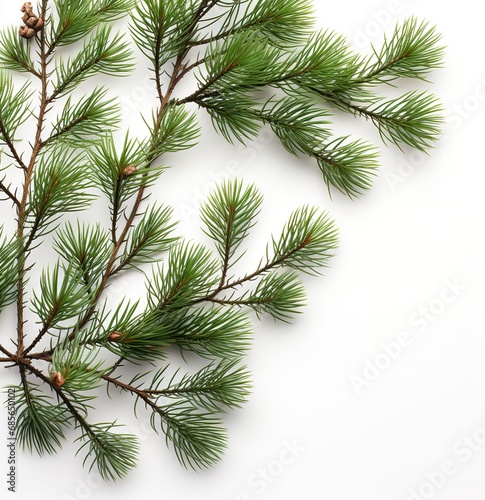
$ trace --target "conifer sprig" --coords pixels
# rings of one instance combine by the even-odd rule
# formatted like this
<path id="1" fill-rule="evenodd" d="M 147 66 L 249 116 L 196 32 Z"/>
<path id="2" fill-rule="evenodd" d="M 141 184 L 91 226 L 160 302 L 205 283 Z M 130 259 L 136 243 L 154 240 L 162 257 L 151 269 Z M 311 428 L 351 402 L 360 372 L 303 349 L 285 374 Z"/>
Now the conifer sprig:
<path id="1" fill-rule="evenodd" d="M 31 452 L 35 451 L 40 455 L 56 453 L 62 446 L 62 442 L 65 438 L 65 432 L 69 416 L 63 407 L 57 404 L 53 398 L 47 395 L 36 385 L 31 383 L 24 392 L 21 387 L 16 387 L 16 394 L 20 394 L 17 403 L 17 412 L 18 416 L 17 425 L 17 429 L 19 444 Z"/>
<path id="2" fill-rule="evenodd" d="M 367 65 L 362 75 L 357 81 L 370 84 L 386 83 L 399 78 L 412 78 L 425 79 L 432 70 L 442 67 L 443 51 L 439 44 L 441 36 L 426 22 L 420 22 L 415 18 L 411 18 L 404 21 L 402 25 L 397 26 L 390 39 L 385 38 L 384 42 L 379 52 L 375 52 L 373 56 L 368 59 Z"/>
<path id="3" fill-rule="evenodd" d="M 245 403 L 251 387 L 249 372 L 242 361 L 251 345 L 252 329 L 249 311 L 289 323 L 303 309 L 306 294 L 300 274 L 320 275 L 338 246 L 338 231 L 327 212 L 311 206 L 296 207 L 279 233 L 270 237 L 258 264 L 245 269 L 248 238 L 260 213 L 263 197 L 256 187 L 237 179 L 220 184 L 201 207 L 201 225 L 208 244 L 184 240 L 177 232 L 171 207 L 150 198 L 151 189 L 166 169 L 164 155 L 194 147 L 201 135 L 196 106 L 209 113 L 214 128 L 230 142 L 250 142 L 265 126 L 273 131 L 289 154 L 313 158 L 328 187 L 355 198 L 370 188 L 378 166 L 378 149 L 358 138 L 333 134 L 331 117 L 338 109 L 365 118 L 377 127 L 384 142 L 426 151 L 439 139 L 441 106 L 432 94 L 417 88 L 394 98 L 380 97 L 388 84 L 397 87 L 400 79 L 428 80 L 430 71 L 441 66 L 443 51 L 436 29 L 411 17 L 365 57 L 357 53 L 342 35 L 315 27 L 311 0 L 100 0 L 41 0 L 37 12 L 29 1 L 22 6 L 24 28 L 6 28 L 0 35 L 0 204 L 15 212 L 16 231 L 11 235 L 0 225 L 0 314 L 6 307 L 16 307 L 18 328 L 0 344 L 0 363 L 19 372 L 17 441 L 28 450 L 41 454 L 57 452 L 71 427 L 88 466 L 97 468 L 106 481 L 123 477 L 137 464 L 138 446 L 136 438 L 118 430 L 118 423 L 90 421 L 100 385 L 117 390 L 147 411 L 154 431 L 162 433 L 182 464 L 196 469 L 217 463 L 228 444 L 222 414 Z M 98 75 L 108 78 L 128 75 L 133 70 L 133 50 L 147 58 L 156 94 L 151 113 L 143 117 L 146 135 L 136 137 L 131 130 L 119 132 L 120 110 L 108 87 L 89 87 L 89 79 Z M 106 292 L 118 276 L 129 271 L 146 277 L 146 293 L 114 302 Z M 35 279 L 32 270 L 41 247 L 50 243 L 57 256 Z M 87 210 L 99 196 L 107 203 L 106 215 L 93 210 L 87 222 L 72 221 L 72 213 Z M 132 43 L 112 23 L 128 14 Z M 194 372 L 185 365 L 195 356 L 206 364 Z M 190 74 L 195 86 L 182 94 L 180 83 Z M 37 319 L 27 322 L 27 308 Z M 22 84 L 12 75 L 22 72 Z M 11 174 L 16 167 L 22 180 Z M 174 346 L 183 356 L 173 356 Z"/>

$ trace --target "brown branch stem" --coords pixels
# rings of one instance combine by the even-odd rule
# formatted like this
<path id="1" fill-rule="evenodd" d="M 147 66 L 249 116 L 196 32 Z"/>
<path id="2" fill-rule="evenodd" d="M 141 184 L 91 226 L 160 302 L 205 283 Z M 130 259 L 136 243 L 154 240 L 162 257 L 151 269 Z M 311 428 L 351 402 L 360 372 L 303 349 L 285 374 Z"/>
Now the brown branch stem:
<path id="1" fill-rule="evenodd" d="M 0 120 L 0 134 L 8 148 L 12 157 L 23 170 L 26 171 L 27 167 L 23 161 L 21 157 L 17 151 L 13 142 L 13 141 L 7 132 L 2 122 Z"/>
<path id="2" fill-rule="evenodd" d="M 102 377 L 106 382 L 110 383 L 123 390 L 129 392 L 138 396 L 145 400 L 149 399 L 151 397 L 149 392 L 145 391 L 126 383 L 122 382 L 118 379 L 105 374 Z"/>
<path id="3" fill-rule="evenodd" d="M 311 240 L 311 235 L 308 235 L 303 242 L 291 251 L 284 255 L 268 263 L 264 266 L 259 268 L 252 273 L 232 282 L 220 285 L 212 292 L 204 297 L 198 299 L 193 303 L 210 302 L 229 303 L 227 301 L 216 298 L 221 292 L 239 287 L 245 283 L 251 281 L 260 276 L 281 265 L 289 258 L 293 255 L 307 246 Z M 237 306 L 237 301 L 229 301 Z"/>
<path id="4" fill-rule="evenodd" d="M 47 111 L 48 103 L 47 99 L 48 85 L 48 78 L 45 29 L 40 30 L 40 40 L 41 88 L 39 113 L 37 120 L 37 128 L 31 156 L 28 166 L 24 173 L 24 182 L 22 195 L 18 209 L 18 215 L 17 236 L 20 241 L 24 238 L 24 234 L 27 215 L 27 206 L 30 186 L 33 176 L 35 166 L 38 155 L 42 148 L 42 133 L 44 126 L 45 115 Z M 25 261 L 28 248 L 26 248 L 20 256 L 20 263 L 18 277 L 17 312 L 17 356 L 22 358 L 24 350 L 24 296 L 25 292 L 24 285 L 24 280 L 26 269 Z M 40 17 L 46 18 L 48 0 L 42 0 L 41 12 Z M 31 241 L 30 237 L 27 241 Z"/>
<path id="5" fill-rule="evenodd" d="M 9 187 L 7 187 L 1 180 L 0 183 L 0 188 L 7 196 L 17 207 L 17 208 L 20 207 L 20 202 L 15 195 L 15 194 L 10 191 Z"/>

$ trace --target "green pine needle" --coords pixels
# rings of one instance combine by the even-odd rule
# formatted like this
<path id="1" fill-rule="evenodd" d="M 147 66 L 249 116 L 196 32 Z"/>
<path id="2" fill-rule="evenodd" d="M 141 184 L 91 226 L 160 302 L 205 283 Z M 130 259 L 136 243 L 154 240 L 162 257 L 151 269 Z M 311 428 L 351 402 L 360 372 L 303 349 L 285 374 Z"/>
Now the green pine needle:
<path id="1" fill-rule="evenodd" d="M 276 271 L 272 271 L 261 279 L 256 288 L 245 300 L 241 301 L 241 305 L 247 305 L 256 311 L 257 315 L 269 314 L 276 320 L 286 322 L 290 322 L 296 314 L 301 313 L 301 309 L 305 305 L 306 299 L 305 289 L 298 275 L 292 271 L 286 271 L 282 273 Z"/>
<path id="2" fill-rule="evenodd" d="M 41 156 L 38 167 L 34 173 L 30 193 L 30 202 L 27 208 L 31 230 L 31 240 L 52 231 L 52 224 L 58 221 L 64 213 L 74 212 L 86 209 L 95 197 L 88 191 L 93 184 L 92 176 L 87 164 L 82 156 L 67 148 L 61 147 L 53 149 L 49 149 Z"/>
<path id="3" fill-rule="evenodd" d="M 371 188 L 373 179 L 377 172 L 379 151 L 370 144 L 360 140 L 349 142 L 346 137 L 336 139 L 324 145 L 320 151 L 315 156 L 329 190 L 331 186 L 335 187 L 340 191 L 352 198 L 360 195 Z"/>
<path id="4" fill-rule="evenodd" d="M 58 262 L 52 268 L 47 268 L 42 271 L 38 291 L 34 290 L 32 301 L 32 306 L 45 328 L 60 328 L 63 323 L 81 315 L 86 307 L 89 305 L 91 299 L 89 291 L 83 282 L 81 276 L 77 274 L 71 266 L 64 266 Z"/>
<path id="5" fill-rule="evenodd" d="M 9 27 L 0 34 L 0 63 L 3 68 L 20 72 L 28 72 L 33 74 L 37 74 L 30 52 L 30 45 L 28 41 L 18 36 L 18 30 L 14 27 Z"/>
<path id="6" fill-rule="evenodd" d="M 80 337 L 78 337 L 71 343 L 65 343 L 57 347 L 53 354 L 51 368 L 51 374 L 60 374 L 63 378 L 63 390 L 69 392 L 74 395 L 79 392 L 88 392 L 92 391 L 101 385 L 103 372 L 101 368 L 104 362 L 100 357 L 100 350 L 97 348 L 92 349 L 86 348 L 80 349 Z"/>
<path id="7" fill-rule="evenodd" d="M 105 320 L 100 322 L 100 331 L 95 328 L 96 339 L 90 342 L 103 345 L 123 359 L 136 363 L 143 361 L 152 361 L 166 358 L 168 347 L 173 344 L 173 333 L 160 321 L 156 311 L 148 311 L 143 314 L 136 314 L 138 303 L 132 304 L 128 302 L 120 304 L 109 322 Z"/>
<path id="8" fill-rule="evenodd" d="M 172 247 L 166 261 L 154 273 L 152 280 L 148 285 L 149 301 L 151 309 L 168 310 L 183 308 L 191 304 L 196 298 L 203 297 L 210 292 L 211 288 L 217 281 L 216 272 L 218 268 L 217 262 L 213 258 L 209 250 L 200 244 L 178 243 Z"/>
<path id="9" fill-rule="evenodd" d="M 101 27 L 86 40 L 83 47 L 75 57 L 61 62 L 56 69 L 56 81 L 53 96 L 58 97 L 65 95 L 81 84 L 85 80 L 97 74 L 102 74 L 110 76 L 125 76 L 129 75 L 132 69 L 132 55 L 128 45 L 121 35 L 117 34 L 113 37 L 111 35 L 111 29 L 108 27 Z"/>
<path id="10" fill-rule="evenodd" d="M 4 229 L 0 226 L 0 312 L 7 306 L 14 302 L 17 295 L 16 285 L 19 267 L 18 256 L 20 250 L 21 244 L 17 239 L 13 238 L 9 241 L 4 235 Z"/>
<path id="11" fill-rule="evenodd" d="M 213 307 L 206 309 L 195 309 L 181 315 L 170 316 L 161 318 L 161 324 L 165 324 L 171 329 L 174 343 L 183 351 L 191 351 L 205 358 L 238 359 L 246 354 L 251 345 L 252 327 L 248 316 L 241 310 L 219 307 Z"/>
<path id="12" fill-rule="evenodd" d="M 437 98 L 427 92 L 411 91 L 398 98 L 382 102 L 364 111 L 363 114 L 370 117 L 377 127 L 383 140 L 391 142 L 397 145 L 407 145 L 424 152 L 433 146 L 440 136 L 443 123 L 443 109 Z"/>
<path id="13" fill-rule="evenodd" d="M 262 196 L 253 184 L 245 188 L 240 180 L 222 183 L 201 208 L 201 219 L 205 226 L 205 233 L 214 240 L 218 252 L 221 258 L 228 262 L 232 259 L 241 242 L 246 238 L 255 222 L 255 218 L 259 212 L 262 201 Z"/>
<path id="14" fill-rule="evenodd" d="M 440 45 L 441 35 L 437 32 L 435 27 L 430 27 L 427 22 L 420 22 L 414 17 L 405 20 L 403 24 L 396 26 L 394 33 L 390 39 L 385 38 L 384 43 L 379 52 L 375 51 L 375 60 L 370 60 L 361 79 L 366 82 L 373 83 L 389 82 L 397 78 L 412 78 L 425 79 L 431 70 L 441 68 L 443 64 L 444 48 Z"/>
<path id="15" fill-rule="evenodd" d="M 156 429 L 156 416 L 159 415 L 161 430 L 166 434 L 167 444 L 171 442 L 177 457 L 182 465 L 196 470 L 209 467 L 218 462 L 227 446 L 226 434 L 220 419 L 211 412 L 201 412 L 189 404 L 175 403 L 153 413 L 152 426 Z"/>
<path id="16" fill-rule="evenodd" d="M 311 275 L 319 273 L 321 268 L 326 266 L 338 244 L 338 231 L 328 214 L 319 212 L 313 207 L 305 206 L 293 211 L 278 240 L 273 239 L 273 252 L 272 265 L 282 265 Z"/>
<path id="17" fill-rule="evenodd" d="M 18 399 L 16 408 L 17 416 L 16 423 L 17 439 L 20 447 L 28 449 L 31 452 L 35 451 L 40 455 L 56 453 L 61 447 L 62 442 L 66 438 L 64 433 L 69 423 L 69 416 L 63 407 L 55 403 L 53 399 L 42 392 L 38 386 L 32 384 L 25 391 L 20 387 L 14 388 Z"/>
<path id="18" fill-rule="evenodd" d="M 8 145 L 14 142 L 17 129 L 31 116 L 30 104 L 30 99 L 32 95 L 29 82 L 25 83 L 20 89 L 16 90 L 14 86 L 11 74 L 0 68 L 0 145 L 2 142 Z"/>
<path id="19" fill-rule="evenodd" d="M 173 210 L 170 207 L 153 205 L 147 209 L 143 217 L 131 234 L 124 251 L 119 268 L 135 267 L 140 264 L 154 262 L 158 255 L 169 250 L 177 238 L 172 235 L 176 224 L 172 219 L 172 214 Z"/>
<path id="20" fill-rule="evenodd" d="M 69 97 L 56 123 L 54 124 L 52 132 L 47 142 L 55 140 L 63 141 L 71 146 L 84 149 L 91 143 L 99 137 L 114 129 L 113 124 L 116 124 L 120 117 L 119 107 L 114 104 L 114 100 L 106 99 L 107 94 L 107 90 L 102 88 L 95 88 L 91 94 L 82 98 L 74 105 Z"/>
<path id="21" fill-rule="evenodd" d="M 160 119 L 154 117 L 153 121 L 153 125 L 148 127 L 152 135 L 151 149 L 149 155 L 149 159 L 154 159 L 166 153 L 172 153 L 189 149 L 195 146 L 200 133 L 199 126 L 195 114 L 190 112 L 184 107 L 177 107 L 170 104 L 165 110 Z"/>
<path id="22" fill-rule="evenodd" d="M 303 154 L 310 156 L 315 156 L 315 152 L 319 150 L 329 137 L 330 132 L 328 128 L 331 123 L 329 119 L 330 115 L 329 111 L 322 109 L 314 104 L 311 100 L 302 98 L 288 97 L 281 100 L 277 100 L 276 103 L 272 100 L 266 103 L 261 113 L 262 120 L 269 124 L 285 148 L 291 153 L 297 155 Z"/>
<path id="23" fill-rule="evenodd" d="M 212 363 L 203 368 L 193 375 L 185 374 L 179 381 L 175 381 L 178 373 L 172 376 L 168 384 L 163 389 L 159 388 L 165 381 L 165 368 L 157 373 L 154 378 L 149 393 L 158 398 L 169 398 L 183 401 L 210 412 L 218 412 L 241 407 L 246 402 L 250 388 L 250 375 L 246 368 L 239 365 L 238 359 L 229 361 L 221 361 L 217 364 Z"/>
<path id="24" fill-rule="evenodd" d="M 109 481 L 115 481 L 126 476 L 130 471 L 136 467 L 138 459 L 138 451 L 139 445 L 138 440 L 134 435 L 116 433 L 111 431 L 117 425 L 113 423 L 108 423 L 104 424 L 96 424 L 89 428 L 89 432 L 85 432 L 77 441 L 85 441 L 77 453 L 87 448 L 84 464 L 91 461 L 90 470 L 95 466 L 104 480 Z"/>
<path id="25" fill-rule="evenodd" d="M 303 43 L 311 33 L 314 22 L 314 15 L 312 2 L 305 0 L 264 0 L 248 2 L 245 13 L 241 16 L 242 20 L 234 25 L 234 31 L 253 30 L 259 32 L 263 37 L 267 37 L 273 43 L 286 48 L 286 47 Z"/>
<path id="26" fill-rule="evenodd" d="M 90 285 L 96 282 L 103 272 L 110 258 L 110 254 L 112 250 L 108 232 L 102 230 L 99 225 L 83 225 L 78 222 L 75 228 L 69 221 L 59 230 L 56 233 L 53 245 L 58 254 L 62 257 L 67 264 L 71 266 L 72 271 L 79 273 L 86 285 Z"/>
<path id="27" fill-rule="evenodd" d="M 237 141 L 244 144 L 249 140 L 253 139 L 257 136 L 261 129 L 261 120 L 257 108 L 257 101 L 252 97 L 241 92 L 233 92 L 229 96 L 217 94 L 207 97 L 198 102 L 200 106 L 206 109 L 210 116 L 214 127 L 226 140 L 232 144 Z"/>

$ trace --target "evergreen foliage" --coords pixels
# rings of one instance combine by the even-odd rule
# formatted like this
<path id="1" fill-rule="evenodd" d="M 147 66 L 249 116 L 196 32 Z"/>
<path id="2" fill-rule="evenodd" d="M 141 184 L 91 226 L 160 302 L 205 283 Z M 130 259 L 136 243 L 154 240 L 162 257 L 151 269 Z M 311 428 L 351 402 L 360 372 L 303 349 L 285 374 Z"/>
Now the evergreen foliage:
<path id="1" fill-rule="evenodd" d="M 229 141 L 246 143 L 267 126 L 291 155 L 313 158 L 328 188 L 355 198 L 370 188 L 378 165 L 378 148 L 358 138 L 334 136 L 331 126 L 333 112 L 344 111 L 374 123 L 384 142 L 425 151 L 438 140 L 442 120 L 440 103 L 430 92 L 415 89 L 391 98 L 381 96 L 388 86 L 398 87 L 400 78 L 426 81 L 430 72 L 441 65 L 443 50 L 436 29 L 414 18 L 408 19 L 366 57 L 357 53 L 341 35 L 314 27 L 312 0 L 41 0 L 36 14 L 26 2 L 24 22 L 34 19 L 35 30 L 7 28 L 0 35 L 0 199 L 2 218 L 10 215 L 17 225 L 14 235 L 0 228 L 0 309 L 17 308 L 17 331 L 0 343 L 0 363 L 19 372 L 17 437 L 22 446 L 41 455 L 56 452 L 73 428 L 86 462 L 109 481 L 125 476 L 137 464 L 138 446 L 136 438 L 119 431 L 115 414 L 112 422 L 91 422 L 91 411 L 100 386 L 118 390 L 149 414 L 153 430 L 163 433 L 182 465 L 198 469 L 217 463 L 227 444 L 222 413 L 245 404 L 251 385 L 248 369 L 241 363 L 252 341 L 251 312 L 289 323 L 306 303 L 301 274 L 320 275 L 337 247 L 339 235 L 329 214 L 310 205 L 295 209 L 280 232 L 270 237 L 258 265 L 241 272 L 247 239 L 259 215 L 263 197 L 256 187 L 235 179 L 219 185 L 200 208 L 201 225 L 212 246 L 184 240 L 177 232 L 171 208 L 150 198 L 150 188 L 164 172 L 163 155 L 193 147 L 201 135 L 196 108 L 207 111 L 217 132 Z M 144 55 L 152 72 L 156 99 L 151 116 L 144 116 L 145 137 L 117 131 L 121 111 L 105 87 L 85 88 L 86 80 L 100 74 L 108 78 L 128 75 L 133 69 L 134 50 Z M 146 296 L 112 305 L 105 292 L 119 275 L 130 270 L 146 277 Z M 65 215 L 86 210 L 100 196 L 109 206 L 110 225 L 103 227 L 104 216 L 82 224 Z M 38 280 L 30 279 L 38 250 L 50 243 L 58 258 L 41 272 Z M 112 22 L 129 15 L 129 36 L 116 31 Z M 192 73 L 195 88 L 181 96 L 179 83 Z M 187 365 L 192 355 L 205 360 L 205 366 L 194 373 Z M 139 374 L 129 380 L 125 369 L 135 367 Z M 26 320 L 26 309 L 36 314 L 36 322 Z M 180 349 L 182 360 L 173 356 L 172 347 Z M 11 172 L 20 171 L 21 181 Z"/>

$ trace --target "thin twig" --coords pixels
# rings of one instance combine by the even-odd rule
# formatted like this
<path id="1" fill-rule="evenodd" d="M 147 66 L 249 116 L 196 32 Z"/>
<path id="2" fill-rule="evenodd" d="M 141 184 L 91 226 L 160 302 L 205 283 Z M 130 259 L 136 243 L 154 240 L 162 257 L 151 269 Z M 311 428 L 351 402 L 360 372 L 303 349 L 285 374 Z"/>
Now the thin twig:
<path id="1" fill-rule="evenodd" d="M 239 279 L 228 283 L 219 285 L 214 291 L 207 295 L 194 301 L 193 304 L 200 303 L 206 301 L 213 302 L 217 302 L 216 298 L 218 294 L 227 290 L 236 288 L 258 277 L 267 273 L 273 269 L 278 267 L 284 263 L 289 258 L 293 255 L 307 246 L 311 241 L 311 235 L 308 235 L 303 242 L 291 251 L 284 255 L 268 263 L 254 272 Z"/>
<path id="2" fill-rule="evenodd" d="M 177 101 L 177 104 L 183 104 L 191 102 L 197 102 L 199 98 L 203 97 L 206 90 L 208 89 L 238 65 L 237 62 L 232 62 L 225 68 L 216 75 L 211 78 L 203 85 L 197 89 L 197 90 L 187 97 L 183 99 Z"/>
<path id="3" fill-rule="evenodd" d="M 11 199 L 14 204 L 18 207 L 20 206 L 20 202 L 15 195 L 15 194 L 10 191 L 9 187 L 7 187 L 1 180 L 0 183 L 0 189 Z"/>
<path id="4" fill-rule="evenodd" d="M 129 384 L 123 382 L 106 374 L 101 376 L 106 382 L 110 383 L 123 390 L 131 393 L 147 401 L 150 397 L 149 393 L 133 386 Z"/>
<path id="5" fill-rule="evenodd" d="M 219 287 L 221 289 L 224 285 L 226 280 L 230 262 L 230 253 L 231 249 L 229 240 L 231 232 L 235 210 L 235 207 L 231 206 L 230 208 L 228 224 L 227 223 L 225 242 L 225 250 L 223 260 L 223 265 Z"/>
<path id="6" fill-rule="evenodd" d="M 0 120 L 0 133 L 9 150 L 11 155 L 15 160 L 21 169 L 22 168 L 25 172 L 28 168 L 17 151 L 13 142 L 13 141 L 8 134 L 6 129 L 5 129 L 3 124 Z"/>

